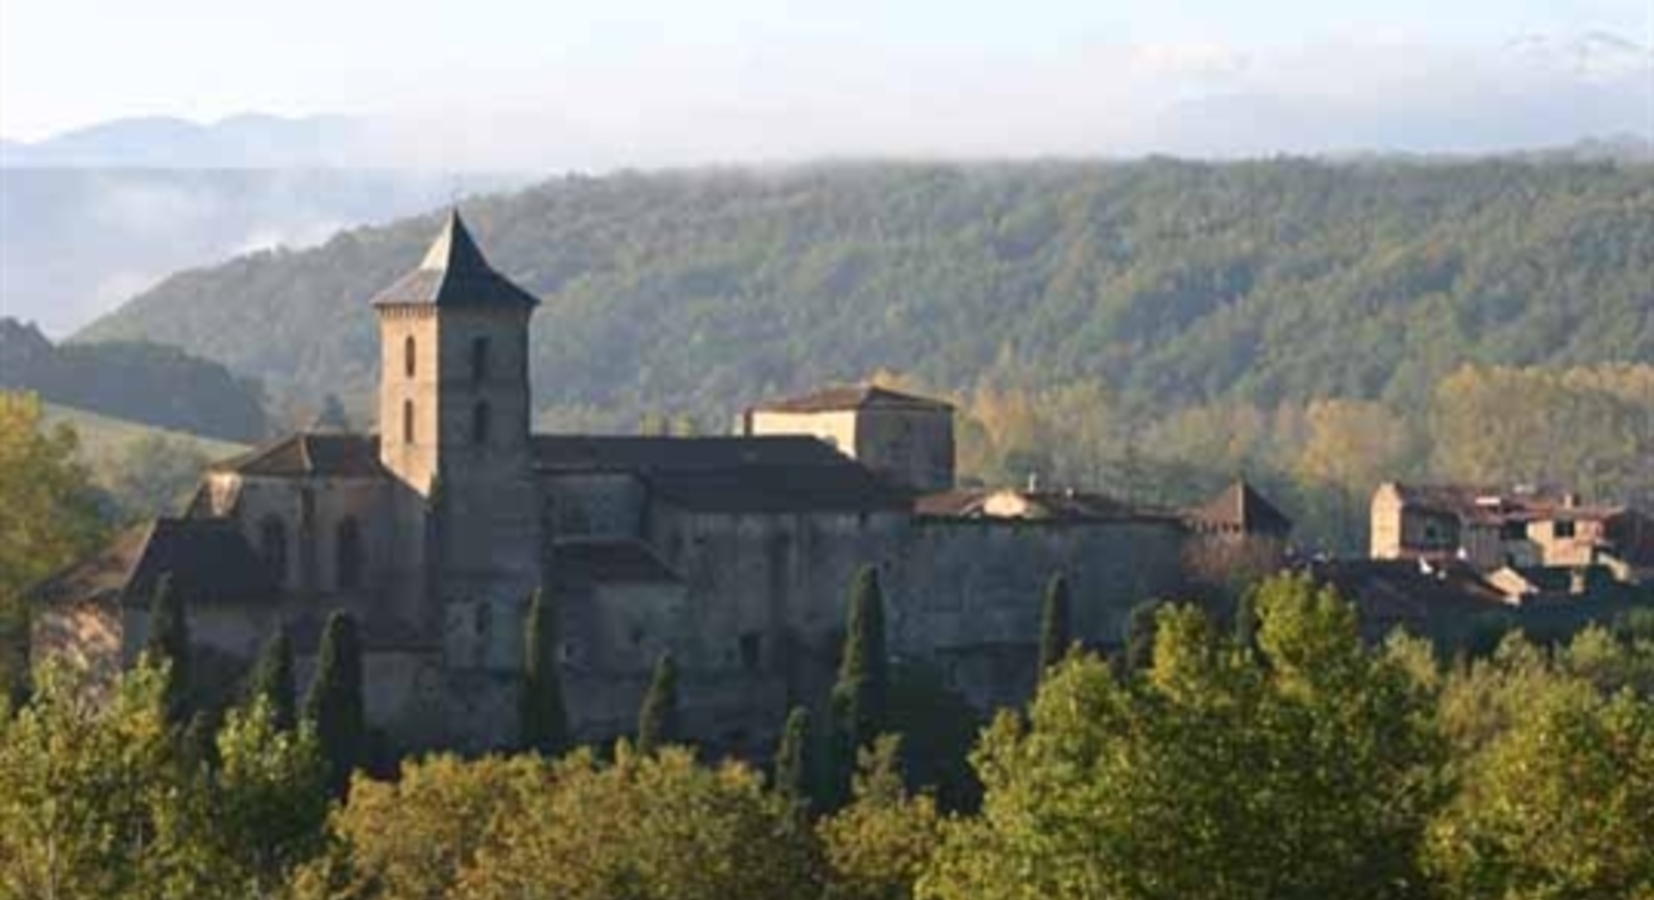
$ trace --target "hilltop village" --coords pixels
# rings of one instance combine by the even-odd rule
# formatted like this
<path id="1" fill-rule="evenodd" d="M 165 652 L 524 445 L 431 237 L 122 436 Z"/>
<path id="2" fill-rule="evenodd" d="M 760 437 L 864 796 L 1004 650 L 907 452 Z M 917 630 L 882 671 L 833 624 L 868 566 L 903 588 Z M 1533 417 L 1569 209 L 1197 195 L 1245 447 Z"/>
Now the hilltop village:
<path id="1" fill-rule="evenodd" d="M 1562 491 L 1383 484 L 1373 496 L 1371 560 L 1297 559 L 1288 517 L 1244 480 L 1194 509 L 1145 508 L 1086 491 L 962 486 L 955 481 L 954 409 L 944 402 L 872 386 L 833 387 L 744 410 L 737 434 L 717 437 L 625 437 L 531 433 L 527 330 L 538 300 L 494 270 L 454 213 L 418 267 L 371 299 L 379 321 L 378 434 L 315 430 L 291 435 L 210 467 L 185 515 L 148 522 L 36 589 L 35 654 L 69 659 L 107 679 L 134 662 L 146 639 L 148 599 L 164 577 L 185 602 L 205 680 L 233 686 L 271 633 L 286 630 L 308 670 L 326 616 L 348 610 L 361 628 L 368 719 L 399 749 L 511 747 L 523 662 L 523 616 L 536 590 L 556 598 L 562 670 L 575 737 L 590 741 L 628 733 L 657 660 L 670 653 L 679 666 L 684 731 L 705 745 L 743 754 L 769 745 L 790 707 L 825 696 L 843 637 L 846 592 L 858 572 L 872 566 L 884 590 L 890 656 L 930 665 L 951 689 L 982 710 L 1021 703 L 1032 693 L 1041 589 L 1058 572 L 1073 589 L 1073 636 L 1091 646 L 1120 645 L 1134 609 L 1156 598 L 1219 596 L 1247 578 L 1296 566 L 1354 599 L 1369 635 L 1404 626 L 1426 633 L 1456 633 L 1490 612 L 1550 611 L 1563 616 L 1629 598 L 1654 576 L 1654 524 L 1630 508 L 1589 504 Z"/>

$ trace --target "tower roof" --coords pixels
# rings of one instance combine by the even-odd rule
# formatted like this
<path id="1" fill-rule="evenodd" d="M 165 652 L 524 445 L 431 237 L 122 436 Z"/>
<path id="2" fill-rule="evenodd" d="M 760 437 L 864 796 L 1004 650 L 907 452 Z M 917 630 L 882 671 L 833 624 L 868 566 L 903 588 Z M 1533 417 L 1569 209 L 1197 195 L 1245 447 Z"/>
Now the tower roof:
<path id="1" fill-rule="evenodd" d="M 457 210 L 452 210 L 442 230 L 430 246 L 418 268 L 404 276 L 374 298 L 374 306 L 417 305 L 426 304 L 445 307 L 502 307 L 530 309 L 539 303 L 537 298 L 496 271 L 490 266 L 467 229 Z"/>
<path id="2" fill-rule="evenodd" d="M 1292 521 L 1245 480 L 1237 480 L 1216 497 L 1205 504 L 1190 511 L 1188 518 L 1201 525 L 1244 533 L 1284 536 L 1291 531 Z"/>

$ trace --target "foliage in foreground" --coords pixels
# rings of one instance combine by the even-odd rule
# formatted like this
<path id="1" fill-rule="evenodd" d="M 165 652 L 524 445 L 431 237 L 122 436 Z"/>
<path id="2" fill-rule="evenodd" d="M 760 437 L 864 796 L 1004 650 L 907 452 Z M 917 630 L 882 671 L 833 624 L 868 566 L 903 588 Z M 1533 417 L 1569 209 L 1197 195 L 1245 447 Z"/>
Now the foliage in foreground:
<path id="1" fill-rule="evenodd" d="M 166 721 L 164 669 L 145 664 L 124 679 L 105 707 L 92 706 L 67 672 L 43 671 L 37 697 L 0 726 L 0 898 L 267 897 L 312 900 L 656 900 L 907 900 L 1419 898 L 1458 900 L 1654 898 L 1654 643 L 1647 628 L 1583 631 L 1569 645 L 1548 649 L 1511 635 L 1488 660 L 1442 664 L 1428 643 L 1399 636 L 1380 648 L 1361 644 L 1350 606 L 1304 579 L 1272 579 L 1250 598 L 1256 624 L 1243 639 L 1222 632 L 1192 607 L 1170 603 L 1156 611 L 1144 668 L 1134 671 L 1076 651 L 1051 670 L 1025 715 L 1003 714 L 980 735 L 972 761 L 983 790 L 980 811 L 945 814 L 927 789 L 911 793 L 900 740 L 889 732 L 862 745 L 850 802 L 828 816 L 801 804 L 802 756 L 793 753 L 773 787 L 744 763 L 706 764 L 687 748 L 665 745 L 645 754 L 620 741 L 607 761 L 586 747 L 556 759 L 532 753 L 467 760 L 445 755 L 407 761 L 393 781 L 355 775 L 347 799 L 333 800 L 329 766 L 311 720 L 283 730 L 265 692 L 228 714 L 211 757 L 189 752 L 180 730 Z M 893 703 L 887 728 L 911 728 L 905 704 Z"/>

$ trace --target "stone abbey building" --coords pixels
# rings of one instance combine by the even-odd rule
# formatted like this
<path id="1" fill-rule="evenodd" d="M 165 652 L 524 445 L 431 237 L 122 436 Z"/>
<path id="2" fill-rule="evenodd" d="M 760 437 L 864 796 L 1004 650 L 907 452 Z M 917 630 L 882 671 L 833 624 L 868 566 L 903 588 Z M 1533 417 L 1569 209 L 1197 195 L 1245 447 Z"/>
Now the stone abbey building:
<path id="1" fill-rule="evenodd" d="M 954 481 L 953 409 L 944 403 L 871 387 L 832 389 L 746 411 L 737 437 L 607 437 L 531 433 L 527 330 L 537 299 L 491 269 L 456 213 L 417 268 L 373 299 L 380 335 L 379 435 L 313 432 L 292 435 L 211 467 L 186 515 L 148 523 L 39 587 L 34 648 L 108 675 L 133 662 L 144 641 L 149 593 L 164 574 L 187 603 L 198 669 L 219 686 L 234 686 L 269 635 L 287 628 L 307 673 L 323 620 L 333 609 L 352 611 L 361 628 L 369 719 L 398 747 L 482 749 L 513 743 L 527 599 L 543 584 L 560 609 L 564 687 L 577 736 L 594 740 L 629 732 L 655 660 L 668 651 L 678 660 L 685 730 L 710 745 L 740 753 L 768 742 L 792 703 L 820 702 L 831 677 L 853 574 L 876 565 L 887 597 L 888 646 L 897 658 L 930 662 L 952 687 L 983 708 L 1021 700 L 1032 687 L 1041 587 L 1058 570 L 1072 582 L 1075 635 L 1099 644 L 1118 642 L 1134 604 L 1180 592 L 1190 546 L 1244 540 L 1282 547 L 1290 523 L 1243 484 L 1192 513 L 1142 509 L 1076 491 L 959 490 Z"/>

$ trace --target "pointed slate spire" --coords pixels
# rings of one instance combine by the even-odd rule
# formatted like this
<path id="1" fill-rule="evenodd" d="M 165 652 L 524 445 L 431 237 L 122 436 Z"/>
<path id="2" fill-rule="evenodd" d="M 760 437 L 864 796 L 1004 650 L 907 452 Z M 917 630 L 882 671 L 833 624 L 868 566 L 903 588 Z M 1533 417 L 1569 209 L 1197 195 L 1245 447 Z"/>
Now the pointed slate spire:
<path id="1" fill-rule="evenodd" d="M 493 269 L 470 234 L 457 210 L 450 211 L 441 231 L 428 249 L 418 268 L 406 275 L 376 297 L 372 305 L 380 306 L 429 304 L 446 307 L 503 307 L 530 308 L 538 304 L 538 299 Z"/>
<path id="2" fill-rule="evenodd" d="M 491 269 L 472 238 L 456 207 L 450 210 L 442 230 L 430 246 L 419 268 L 423 270 L 434 271 L 472 272 Z"/>

